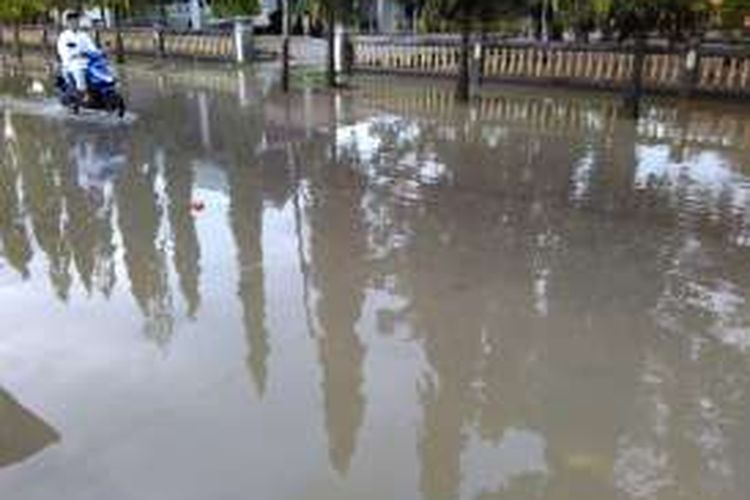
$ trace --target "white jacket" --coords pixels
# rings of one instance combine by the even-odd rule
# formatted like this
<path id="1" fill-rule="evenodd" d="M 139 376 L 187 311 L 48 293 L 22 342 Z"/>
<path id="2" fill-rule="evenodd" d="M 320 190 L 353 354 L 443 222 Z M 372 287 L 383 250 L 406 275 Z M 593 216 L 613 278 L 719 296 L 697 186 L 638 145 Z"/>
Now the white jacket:
<path id="1" fill-rule="evenodd" d="M 88 51 L 97 49 L 90 36 L 85 31 L 74 31 L 70 29 L 66 29 L 59 35 L 57 43 L 57 50 L 63 67 L 68 68 L 86 65 L 86 60 L 84 54 Z"/>

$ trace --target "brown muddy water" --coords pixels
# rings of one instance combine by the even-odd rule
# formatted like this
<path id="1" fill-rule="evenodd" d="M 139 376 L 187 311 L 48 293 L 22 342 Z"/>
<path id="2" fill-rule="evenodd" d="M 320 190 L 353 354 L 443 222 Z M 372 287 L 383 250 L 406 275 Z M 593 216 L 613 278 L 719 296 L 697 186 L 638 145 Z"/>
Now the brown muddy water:
<path id="1" fill-rule="evenodd" d="M 750 108 L 744 104 L 650 100 L 639 123 L 621 119 L 613 96 L 497 88 L 466 110 L 452 101 L 450 89 L 431 82 L 366 78 L 338 95 L 299 86 L 289 98 L 277 91 L 274 72 L 138 67 L 124 71 L 133 115 L 125 124 L 93 115 L 73 119 L 34 93 L 29 74 L 4 79 L 0 152 L 0 497 L 4 500 L 409 499 L 747 499 L 750 486 Z"/>

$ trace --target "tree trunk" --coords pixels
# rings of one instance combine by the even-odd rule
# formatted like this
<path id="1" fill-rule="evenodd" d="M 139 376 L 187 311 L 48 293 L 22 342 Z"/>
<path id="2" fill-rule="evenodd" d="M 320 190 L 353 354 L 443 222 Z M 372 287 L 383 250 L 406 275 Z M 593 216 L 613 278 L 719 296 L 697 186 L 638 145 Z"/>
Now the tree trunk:
<path id="1" fill-rule="evenodd" d="M 631 82 L 629 88 L 626 92 L 625 101 L 626 115 L 634 119 L 638 119 L 640 112 L 640 103 L 643 92 L 643 71 L 645 63 L 646 51 L 646 46 L 645 35 L 639 34 L 635 38 L 633 72 L 631 76 Z"/>
<path id="2" fill-rule="evenodd" d="M 327 80 L 328 86 L 332 88 L 336 86 L 337 80 L 336 76 L 335 53 L 335 14 L 332 10 L 328 15 L 328 42 L 327 65 Z"/>
<path id="3" fill-rule="evenodd" d="M 20 30 L 20 22 L 14 22 L 14 29 L 13 33 L 14 41 L 14 52 L 18 60 L 23 60 L 23 52 L 21 43 Z"/>
<path id="4" fill-rule="evenodd" d="M 115 50 L 116 62 L 121 64 L 125 62 L 125 52 L 124 47 L 123 36 L 120 23 L 120 9 L 115 6 L 113 14 L 114 15 L 115 35 Z"/>
<path id="5" fill-rule="evenodd" d="M 101 25 L 100 27 L 108 28 L 110 26 L 108 26 L 106 10 L 104 3 L 99 4 L 99 14 L 101 18 Z M 98 34 L 98 29 L 97 32 Z"/>
<path id="6" fill-rule="evenodd" d="M 460 66 L 459 71 L 457 89 L 457 99 L 462 102 L 468 102 L 470 98 L 470 40 L 471 36 L 470 25 L 468 22 L 463 22 L 461 28 Z"/>

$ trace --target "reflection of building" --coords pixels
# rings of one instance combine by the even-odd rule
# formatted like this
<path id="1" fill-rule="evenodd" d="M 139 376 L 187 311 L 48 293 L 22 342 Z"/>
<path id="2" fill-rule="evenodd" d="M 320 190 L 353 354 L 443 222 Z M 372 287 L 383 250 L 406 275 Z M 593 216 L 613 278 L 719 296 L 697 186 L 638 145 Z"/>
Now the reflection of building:
<path id="1" fill-rule="evenodd" d="M 48 446 L 58 441 L 60 437 L 55 429 L 18 403 L 11 395 L 0 389 L 0 468 L 19 462 L 37 453 Z"/>

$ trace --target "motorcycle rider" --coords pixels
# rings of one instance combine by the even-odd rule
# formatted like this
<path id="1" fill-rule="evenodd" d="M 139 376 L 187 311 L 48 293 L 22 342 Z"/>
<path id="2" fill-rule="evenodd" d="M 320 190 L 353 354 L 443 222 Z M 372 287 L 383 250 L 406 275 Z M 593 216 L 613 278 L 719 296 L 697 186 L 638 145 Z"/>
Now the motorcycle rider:
<path id="1" fill-rule="evenodd" d="M 85 100 L 87 93 L 86 75 L 87 61 L 86 53 L 92 50 L 96 50 L 96 45 L 86 31 L 80 28 L 80 13 L 76 11 L 69 11 L 64 18 L 65 28 L 60 34 L 57 41 L 57 49 L 62 67 L 62 72 L 66 79 L 72 80 L 80 97 Z"/>

